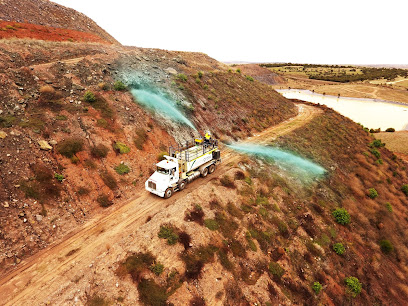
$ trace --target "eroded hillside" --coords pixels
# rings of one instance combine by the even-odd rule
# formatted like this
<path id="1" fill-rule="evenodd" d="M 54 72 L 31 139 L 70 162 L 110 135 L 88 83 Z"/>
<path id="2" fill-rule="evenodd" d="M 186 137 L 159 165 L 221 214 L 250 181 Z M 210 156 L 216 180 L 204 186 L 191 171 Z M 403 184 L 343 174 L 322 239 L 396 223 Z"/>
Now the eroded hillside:
<path id="1" fill-rule="evenodd" d="M 216 132 L 219 137 L 239 139 L 296 115 L 296 109 L 292 104 L 264 85 L 249 80 L 237 73 L 228 72 L 223 65 L 204 55 L 178 52 L 86 44 L 25 41 L 3 41 L 0 47 L 2 61 L 0 121 L 2 134 L 1 145 L 1 238 L 2 250 L 1 259 L 6 269 L 65 235 L 68 231 L 107 206 L 120 203 L 139 194 L 160 153 L 167 150 L 167 145 L 198 134 L 188 126 L 173 122 L 140 106 L 130 92 L 135 85 L 134 76 L 177 101 L 183 101 L 175 107 L 202 132 L 208 129 Z M 116 81 L 122 81 L 130 85 L 125 88 Z M 201 76 L 197 82 L 199 71 Z"/>

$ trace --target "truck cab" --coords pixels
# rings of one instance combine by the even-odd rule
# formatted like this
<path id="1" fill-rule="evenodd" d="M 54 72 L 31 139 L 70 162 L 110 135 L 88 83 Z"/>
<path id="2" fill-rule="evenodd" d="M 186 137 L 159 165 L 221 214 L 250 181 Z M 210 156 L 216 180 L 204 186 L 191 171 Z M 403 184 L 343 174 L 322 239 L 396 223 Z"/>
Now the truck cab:
<path id="1" fill-rule="evenodd" d="M 176 159 L 165 155 L 164 157 L 165 159 L 156 164 L 156 170 L 145 183 L 146 190 L 147 190 L 161 197 L 167 197 L 165 198 L 171 197 L 172 191 L 168 191 L 166 195 L 166 190 L 176 186 L 179 180 L 179 165 Z"/>

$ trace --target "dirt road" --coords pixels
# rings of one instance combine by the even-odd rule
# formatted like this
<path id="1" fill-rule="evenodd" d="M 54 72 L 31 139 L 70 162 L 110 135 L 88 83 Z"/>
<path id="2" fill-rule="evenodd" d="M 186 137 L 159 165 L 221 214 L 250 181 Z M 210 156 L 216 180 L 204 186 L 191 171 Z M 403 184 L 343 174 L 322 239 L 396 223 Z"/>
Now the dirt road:
<path id="1" fill-rule="evenodd" d="M 239 157 L 238 153 L 225 149 L 222 154 L 223 163 L 213 174 L 203 179 L 198 179 L 190 184 L 186 190 L 174 194 L 172 198 L 164 200 L 140 189 L 140 196 L 130 200 L 120 206 L 111 207 L 103 211 L 101 215 L 97 216 L 69 235 L 62 241 L 49 247 L 24 261 L 13 271 L 0 279 L 0 303 L 6 305 L 37 305 L 47 303 L 49 297 L 58 295 L 68 288 L 68 284 L 72 284 L 72 280 L 84 270 L 92 266 L 94 260 L 112 246 L 133 233 L 150 217 L 170 206 L 176 201 L 194 191 L 200 185 L 209 184 L 211 180 L 222 174 L 229 168 L 229 164 Z M 270 139 L 290 132 L 308 122 L 322 111 L 311 106 L 298 104 L 300 114 L 249 139 L 252 142 L 264 142 Z"/>

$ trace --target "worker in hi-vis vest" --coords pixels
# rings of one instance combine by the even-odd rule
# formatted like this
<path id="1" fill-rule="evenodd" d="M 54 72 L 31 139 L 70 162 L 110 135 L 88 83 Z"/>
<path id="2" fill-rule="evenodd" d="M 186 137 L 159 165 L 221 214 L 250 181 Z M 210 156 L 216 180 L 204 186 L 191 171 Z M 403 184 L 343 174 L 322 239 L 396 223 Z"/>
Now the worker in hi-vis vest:
<path id="1" fill-rule="evenodd" d="M 205 138 L 205 142 L 208 143 L 210 143 L 211 138 L 211 134 L 208 132 L 207 132 L 204 137 Z"/>

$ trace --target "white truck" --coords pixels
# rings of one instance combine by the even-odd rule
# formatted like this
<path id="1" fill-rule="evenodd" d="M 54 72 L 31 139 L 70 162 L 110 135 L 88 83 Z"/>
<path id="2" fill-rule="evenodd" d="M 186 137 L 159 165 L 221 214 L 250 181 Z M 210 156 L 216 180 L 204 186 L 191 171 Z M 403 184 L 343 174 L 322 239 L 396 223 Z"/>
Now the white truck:
<path id="1" fill-rule="evenodd" d="M 200 176 L 204 177 L 214 172 L 217 165 L 221 162 L 220 151 L 218 148 L 218 141 L 213 139 L 207 133 L 204 138 L 197 138 L 187 142 L 181 146 L 175 147 L 170 146 L 169 151 L 169 155 L 164 156 L 165 159 L 156 164 L 157 168 L 156 170 L 145 183 L 146 190 L 161 197 L 170 198 L 175 191 L 183 190 L 188 183 Z"/>

